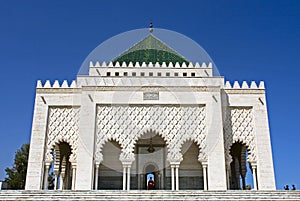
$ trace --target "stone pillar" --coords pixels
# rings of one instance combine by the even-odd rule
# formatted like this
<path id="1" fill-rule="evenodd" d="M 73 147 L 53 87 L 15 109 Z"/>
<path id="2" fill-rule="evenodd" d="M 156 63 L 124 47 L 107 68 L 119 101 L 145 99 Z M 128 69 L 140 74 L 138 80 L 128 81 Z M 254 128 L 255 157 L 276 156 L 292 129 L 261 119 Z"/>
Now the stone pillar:
<path id="1" fill-rule="evenodd" d="M 127 166 L 123 165 L 123 190 L 126 190 L 126 172 Z"/>
<path id="2" fill-rule="evenodd" d="M 256 143 L 257 147 L 256 151 L 257 161 L 257 166 L 256 170 L 257 176 L 257 188 L 260 190 L 276 190 L 273 162 L 271 144 L 269 125 L 268 119 L 266 99 L 265 94 L 261 94 L 258 101 L 256 98 L 255 103 L 256 103 L 253 107 L 253 113 L 256 137 Z"/>
<path id="3" fill-rule="evenodd" d="M 49 162 L 45 162 L 44 178 L 44 183 L 43 187 L 44 185 L 43 189 L 46 189 L 44 190 L 48 189 L 48 185 L 47 187 L 48 181 L 48 177 L 50 166 L 51 163 Z"/>
<path id="4" fill-rule="evenodd" d="M 171 166 L 171 190 L 175 190 L 175 186 L 174 175 L 174 167 L 176 166 L 172 165 Z"/>
<path id="5" fill-rule="evenodd" d="M 38 91 L 35 98 L 35 102 L 34 111 L 32 125 L 29 154 L 28 163 L 28 167 L 27 171 L 26 178 L 25 190 L 41 190 L 43 187 L 43 175 L 44 177 L 43 170 L 43 162 L 45 154 L 45 144 L 47 129 L 48 103 L 43 101 L 44 96 L 43 98 Z"/>
<path id="6" fill-rule="evenodd" d="M 59 175 L 59 190 L 62 190 L 63 188 L 63 176 L 61 172 Z"/>
<path id="7" fill-rule="evenodd" d="M 256 163 L 251 163 L 251 165 L 253 172 L 253 178 L 254 190 L 258 190 L 257 179 L 257 175 L 256 171 L 257 167 Z"/>
<path id="8" fill-rule="evenodd" d="M 58 175 L 59 177 L 58 172 L 57 170 L 54 170 L 54 180 L 55 178 L 54 183 L 54 190 L 57 190 L 58 186 Z"/>
<path id="9" fill-rule="evenodd" d="M 176 189 L 178 192 L 179 188 L 179 165 L 176 165 L 175 168 L 176 182 Z"/>
<path id="10" fill-rule="evenodd" d="M 76 176 L 76 190 L 92 190 L 94 181 L 93 182 L 94 174 L 94 159 L 93 161 L 94 153 L 95 141 L 96 109 L 96 105 L 91 98 L 90 91 L 86 91 L 83 89 L 81 97 L 81 103 L 79 123 L 78 151 L 77 152 L 77 161 L 81 161 L 77 163 Z"/>
<path id="11" fill-rule="evenodd" d="M 205 151 L 207 155 L 207 160 L 208 164 L 207 169 L 207 188 L 210 190 L 227 190 L 225 159 L 224 150 L 224 134 L 222 102 L 221 95 L 221 91 L 213 89 L 215 90 L 210 91 L 209 94 L 210 97 L 207 96 L 206 109 L 206 119 L 205 117 L 206 124 L 206 128 L 207 136 L 206 141 L 207 145 Z"/>
<path id="12" fill-rule="evenodd" d="M 127 190 L 130 190 L 130 170 L 131 166 L 129 164 L 127 167 Z"/>
<path id="13" fill-rule="evenodd" d="M 97 190 L 98 190 L 98 184 L 99 170 L 99 166 L 100 164 L 99 163 L 95 163 L 95 178 L 94 189 Z"/>
<path id="14" fill-rule="evenodd" d="M 204 186 L 204 190 L 208 190 L 207 177 L 207 169 L 208 163 L 206 162 L 202 162 L 203 172 L 203 178 Z"/>
<path id="15" fill-rule="evenodd" d="M 76 164 L 72 164 L 72 188 L 70 189 L 75 190 L 76 175 Z"/>

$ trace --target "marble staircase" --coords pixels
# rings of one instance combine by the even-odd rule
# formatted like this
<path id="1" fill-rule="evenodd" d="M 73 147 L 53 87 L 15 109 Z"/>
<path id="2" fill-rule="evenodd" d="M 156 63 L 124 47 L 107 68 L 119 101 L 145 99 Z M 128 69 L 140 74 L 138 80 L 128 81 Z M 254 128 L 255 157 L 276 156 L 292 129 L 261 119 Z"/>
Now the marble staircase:
<path id="1" fill-rule="evenodd" d="M 124 191 L 113 190 L 107 191 L 102 190 L 94 191 L 42 191 L 44 190 L 35 191 L 7 190 L 0 190 L 0 200 L 6 201 L 11 200 L 33 200 L 37 201 L 48 200 L 50 201 L 55 200 L 64 200 L 68 201 L 83 200 L 92 200 L 90 201 L 99 200 L 108 200 L 129 201 L 140 200 L 144 201 L 149 200 L 186 200 L 190 201 L 194 200 L 217 201 L 233 201 L 237 200 L 248 201 L 264 201 L 268 200 L 285 201 L 300 201 L 300 191 L 242 191 L 238 190 L 222 191 L 199 191 L 195 190 L 181 191 L 136 191 L 138 190 Z"/>

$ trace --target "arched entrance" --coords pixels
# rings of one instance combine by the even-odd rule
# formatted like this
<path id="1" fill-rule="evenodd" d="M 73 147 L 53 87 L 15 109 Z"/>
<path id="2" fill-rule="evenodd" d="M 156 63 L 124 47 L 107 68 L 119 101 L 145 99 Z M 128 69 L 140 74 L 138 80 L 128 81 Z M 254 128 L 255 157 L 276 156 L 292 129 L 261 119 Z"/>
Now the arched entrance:
<path id="1" fill-rule="evenodd" d="M 53 167 L 53 171 L 55 176 L 54 185 L 54 189 L 64 190 L 65 189 L 71 189 L 72 179 L 71 163 L 69 161 L 71 153 L 71 146 L 66 142 L 60 142 L 56 144 L 55 145 L 53 151 L 54 163 Z"/>
<path id="2" fill-rule="evenodd" d="M 160 171 L 158 170 L 158 166 L 155 164 L 147 164 L 144 169 L 145 176 L 144 177 L 144 182 L 143 182 L 145 186 L 144 188 L 150 190 L 160 189 L 160 179 L 161 181 L 160 175 Z M 150 185 L 151 181 L 153 181 L 152 183 L 155 185 Z"/>
<path id="3" fill-rule="evenodd" d="M 166 175 L 167 169 L 167 163 L 166 158 L 167 150 L 166 144 L 163 138 L 153 131 L 149 131 L 139 138 L 135 146 L 135 160 L 132 165 L 132 177 L 131 189 L 148 189 L 148 182 L 151 176 L 154 183 L 154 189 L 157 190 L 162 189 L 166 189 L 167 183 Z"/>
<path id="4" fill-rule="evenodd" d="M 252 176 L 252 169 L 251 164 L 247 162 L 247 158 L 248 154 L 247 148 L 245 144 L 240 142 L 237 142 L 232 145 L 230 150 L 230 154 L 232 158 L 232 162 L 230 164 L 230 170 L 231 168 L 230 177 L 230 189 L 241 189 L 245 190 L 246 189 L 250 189 L 253 187 Z M 251 178 L 245 178 L 248 174 L 250 177 L 249 173 L 251 174 Z M 250 183 L 247 182 L 251 181 L 250 182 Z"/>
<path id="5" fill-rule="evenodd" d="M 179 171 L 179 181 L 180 179 L 179 185 L 179 189 L 186 190 L 197 189 L 197 190 L 201 189 L 204 190 L 203 169 L 201 164 L 198 160 L 199 150 L 199 146 L 195 143 L 191 141 L 188 141 L 183 144 L 181 151 L 183 155 L 183 160 L 180 164 Z"/>
<path id="6" fill-rule="evenodd" d="M 119 143 L 113 140 L 110 140 L 104 144 L 102 151 L 103 156 L 103 160 L 100 164 L 99 169 L 99 173 L 94 175 L 98 175 L 98 182 L 97 189 L 103 189 L 118 190 L 122 189 L 122 173 L 123 169 L 121 161 L 119 159 L 121 152 L 121 147 Z"/>

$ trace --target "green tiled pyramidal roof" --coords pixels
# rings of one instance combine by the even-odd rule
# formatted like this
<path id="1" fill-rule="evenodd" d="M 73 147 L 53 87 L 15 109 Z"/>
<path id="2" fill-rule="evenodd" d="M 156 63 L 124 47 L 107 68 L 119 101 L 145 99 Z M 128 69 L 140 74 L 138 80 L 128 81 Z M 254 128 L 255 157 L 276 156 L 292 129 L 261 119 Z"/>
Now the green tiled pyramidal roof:
<path id="1" fill-rule="evenodd" d="M 154 64 L 157 62 L 161 64 L 164 62 L 168 63 L 171 62 L 174 64 L 177 62 L 180 64 L 184 63 L 182 62 L 188 63 L 189 61 L 172 49 L 165 44 L 157 38 L 151 34 L 145 38 L 113 60 L 113 63 L 119 62 L 121 64 L 124 62 L 128 65 L 131 61 L 134 65 L 137 61 L 141 64 L 144 62 L 148 64 L 150 61 Z"/>

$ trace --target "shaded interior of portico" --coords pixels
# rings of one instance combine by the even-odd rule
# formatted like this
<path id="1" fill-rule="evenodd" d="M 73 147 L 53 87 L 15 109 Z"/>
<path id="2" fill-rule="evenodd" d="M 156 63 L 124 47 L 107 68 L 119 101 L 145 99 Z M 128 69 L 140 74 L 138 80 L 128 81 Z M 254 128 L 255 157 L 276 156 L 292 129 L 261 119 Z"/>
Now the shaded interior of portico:
<path id="1" fill-rule="evenodd" d="M 152 131 L 150 131 L 142 135 L 138 140 L 135 145 L 135 160 L 132 165 L 131 174 L 131 189 L 148 189 L 147 185 L 151 176 L 154 183 L 154 190 L 165 189 L 170 189 L 170 178 L 169 174 L 170 170 L 167 160 L 166 161 L 167 148 L 166 144 L 163 138 L 158 134 Z"/>
<path id="2" fill-rule="evenodd" d="M 58 142 L 60 143 L 56 143 L 52 150 L 53 162 L 49 164 L 46 164 L 45 170 L 44 183 L 44 188 L 46 189 L 63 190 L 67 190 L 72 188 L 72 182 L 73 178 L 72 171 L 72 166 L 69 160 L 70 160 L 70 156 L 72 152 L 71 146 L 66 142 Z"/>
<path id="3" fill-rule="evenodd" d="M 122 181 L 123 167 L 121 162 L 119 159 L 121 152 L 121 147 L 119 143 L 113 140 L 110 140 L 104 144 L 102 151 L 103 157 L 103 161 L 101 162 L 98 170 L 98 174 L 94 175 L 98 175 L 98 179 L 95 181 L 98 181 L 97 189 L 113 189 L 118 190 L 122 189 Z"/>
<path id="4" fill-rule="evenodd" d="M 183 155 L 183 160 L 180 164 L 179 169 L 179 189 L 184 190 L 195 189 L 199 190 L 199 189 L 203 190 L 204 189 L 203 176 L 203 168 L 201 164 L 198 160 L 199 150 L 199 146 L 195 143 L 191 141 L 188 141 L 183 144 L 181 151 Z"/>
<path id="5" fill-rule="evenodd" d="M 253 169 L 251 163 L 248 162 L 247 159 L 249 153 L 248 152 L 247 147 L 244 143 L 240 142 L 236 142 L 234 143 L 233 143 L 230 150 L 230 154 L 232 158 L 232 160 L 230 164 L 230 175 L 229 179 L 230 189 L 236 189 L 234 190 L 241 189 L 245 190 L 247 189 L 256 188 L 253 183 L 253 179 L 252 178 L 257 176 L 253 173 Z"/>

